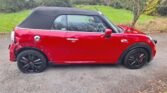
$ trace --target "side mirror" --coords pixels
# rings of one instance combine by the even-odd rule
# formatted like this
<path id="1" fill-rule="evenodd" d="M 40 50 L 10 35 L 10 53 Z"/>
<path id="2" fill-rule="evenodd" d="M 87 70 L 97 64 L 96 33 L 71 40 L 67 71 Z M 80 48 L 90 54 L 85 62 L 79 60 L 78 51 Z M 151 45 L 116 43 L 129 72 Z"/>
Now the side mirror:
<path id="1" fill-rule="evenodd" d="M 106 38 L 110 38 L 112 33 L 112 29 L 105 29 L 105 36 Z"/>

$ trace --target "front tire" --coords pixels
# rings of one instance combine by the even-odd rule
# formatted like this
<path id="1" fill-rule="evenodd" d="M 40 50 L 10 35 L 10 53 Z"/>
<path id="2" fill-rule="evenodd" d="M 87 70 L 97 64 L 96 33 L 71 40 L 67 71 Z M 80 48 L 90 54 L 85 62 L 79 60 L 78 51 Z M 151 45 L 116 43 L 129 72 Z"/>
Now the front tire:
<path id="1" fill-rule="evenodd" d="M 37 51 L 33 50 L 25 50 L 18 54 L 17 59 L 17 64 L 20 71 L 24 73 L 39 73 L 44 71 L 47 67 L 47 60 L 44 55 Z"/>
<path id="2" fill-rule="evenodd" d="M 142 67 L 147 63 L 148 59 L 149 58 L 148 53 L 145 49 L 141 48 L 135 48 L 137 49 L 130 50 L 127 54 L 124 59 L 124 64 L 127 68 L 134 69 L 138 69 Z"/>

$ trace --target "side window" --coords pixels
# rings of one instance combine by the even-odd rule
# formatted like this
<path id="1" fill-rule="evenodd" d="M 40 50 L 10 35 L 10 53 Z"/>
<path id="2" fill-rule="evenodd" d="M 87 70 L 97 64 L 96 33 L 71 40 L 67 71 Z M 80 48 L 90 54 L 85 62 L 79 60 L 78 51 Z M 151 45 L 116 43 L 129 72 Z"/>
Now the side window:
<path id="1" fill-rule="evenodd" d="M 59 30 L 66 30 L 67 24 L 66 20 L 67 22 L 66 17 L 66 15 L 62 15 L 60 16 L 59 16 L 55 19 L 53 24 L 52 29 Z"/>
<path id="2" fill-rule="evenodd" d="M 91 32 L 105 32 L 103 31 L 107 28 L 106 27 L 102 21 L 101 20 L 101 19 L 95 16 L 91 16 L 77 15 L 68 15 L 67 18 L 68 30 L 72 31 L 76 31 Z"/>

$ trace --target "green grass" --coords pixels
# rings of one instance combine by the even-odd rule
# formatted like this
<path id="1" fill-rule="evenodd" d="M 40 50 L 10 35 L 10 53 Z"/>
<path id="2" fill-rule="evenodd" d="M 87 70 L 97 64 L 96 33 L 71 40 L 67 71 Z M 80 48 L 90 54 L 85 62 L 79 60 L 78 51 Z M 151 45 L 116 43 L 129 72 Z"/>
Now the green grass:
<path id="1" fill-rule="evenodd" d="M 77 5 L 76 7 L 88 10 L 94 10 L 98 11 L 96 10 L 100 11 L 106 16 L 113 22 L 117 24 L 121 24 L 124 23 L 122 24 L 130 23 L 132 21 L 133 17 L 133 16 L 132 12 L 127 10 L 121 9 L 116 9 L 109 6 L 92 5 Z M 152 16 L 144 15 L 142 15 L 139 20 L 140 23 L 142 23 L 153 18 Z"/>
<path id="2" fill-rule="evenodd" d="M 0 13 L 0 32 L 8 32 L 12 31 L 15 26 L 16 26 L 29 15 L 30 11 L 28 10 L 24 10 L 26 11 L 23 11 L 15 13 Z"/>
<path id="3" fill-rule="evenodd" d="M 74 7 L 90 10 L 94 10 L 98 9 L 100 11 L 106 16 L 113 22 L 117 24 L 125 24 L 130 23 L 133 17 L 132 12 L 127 10 L 119 9 L 115 9 L 111 7 L 107 6 L 93 5 L 95 6 L 89 5 L 77 5 Z M 23 11 L 15 13 L 0 13 L 0 32 L 8 32 L 12 31 L 14 27 L 22 21 L 29 15 L 30 11 L 31 10 L 27 10 Z M 140 19 L 139 18 L 139 23 L 143 23 L 148 20 L 152 19 L 153 17 L 145 15 L 142 15 Z"/>

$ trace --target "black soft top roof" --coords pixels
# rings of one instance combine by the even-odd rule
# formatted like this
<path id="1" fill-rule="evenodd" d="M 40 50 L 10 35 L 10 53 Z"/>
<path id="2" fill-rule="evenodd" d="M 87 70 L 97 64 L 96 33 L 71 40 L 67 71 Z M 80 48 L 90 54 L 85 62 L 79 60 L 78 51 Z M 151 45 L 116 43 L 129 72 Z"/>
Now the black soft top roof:
<path id="1" fill-rule="evenodd" d="M 99 13 L 95 11 L 85 10 L 75 8 L 63 7 L 38 7 L 34 9 L 34 13 L 39 13 L 46 14 L 47 13 L 49 15 L 66 14 L 76 14 L 91 15 L 98 15 Z"/>
<path id="2" fill-rule="evenodd" d="M 85 10 L 78 9 L 74 8 L 60 7 L 37 7 L 39 8 L 35 8 L 28 18 L 19 25 L 17 26 L 20 27 L 25 28 L 40 29 L 50 29 L 52 25 L 55 18 L 60 15 L 68 15 L 66 14 L 73 15 L 100 15 L 99 13 L 95 11 Z"/>

